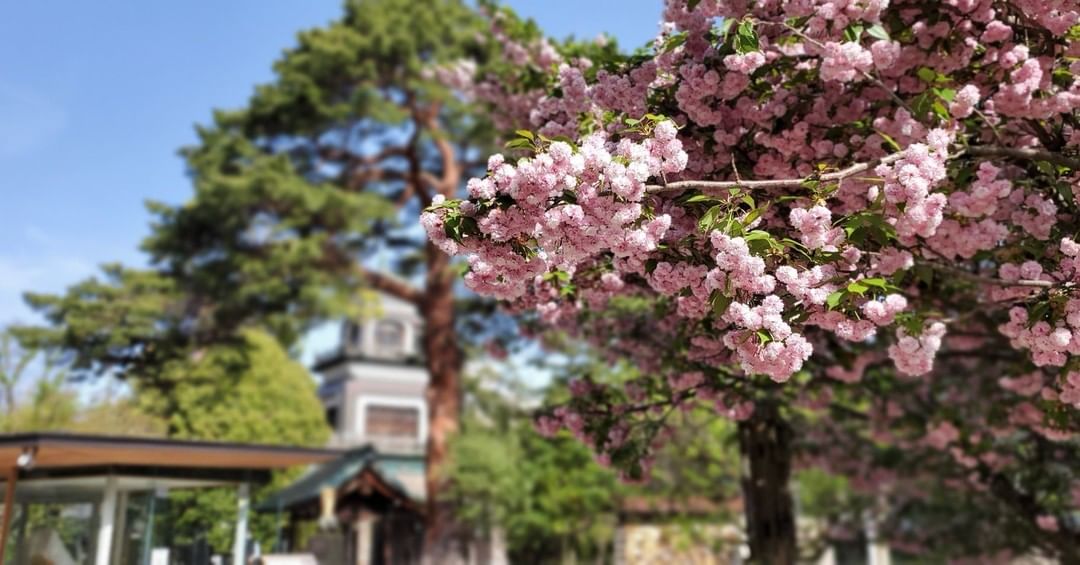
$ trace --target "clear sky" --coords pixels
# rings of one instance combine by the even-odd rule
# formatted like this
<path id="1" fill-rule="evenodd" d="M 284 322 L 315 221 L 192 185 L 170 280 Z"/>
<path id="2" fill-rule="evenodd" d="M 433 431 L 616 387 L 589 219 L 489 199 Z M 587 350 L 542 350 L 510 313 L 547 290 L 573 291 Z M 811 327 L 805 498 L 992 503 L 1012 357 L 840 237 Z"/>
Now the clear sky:
<path id="1" fill-rule="evenodd" d="M 119 261 L 134 265 L 146 264 L 136 246 L 148 231 L 149 216 L 142 205 L 146 199 L 182 203 L 191 193 L 176 149 L 194 141 L 193 124 L 208 121 L 212 109 L 243 105 L 255 84 L 272 79 L 271 64 L 283 49 L 292 45 L 296 31 L 325 23 L 340 15 L 340 0 L 195 0 L 170 2 L 103 0 L 96 2 L 43 0 L 8 3 L 0 28 L 5 47 L 0 53 L 0 315 L 0 323 L 34 320 L 20 298 L 24 290 L 55 292 L 92 273 L 102 262 Z M 517 0 L 508 2 L 520 14 L 535 18 L 550 36 L 591 38 L 605 31 L 626 48 L 643 44 L 656 33 L 660 0 Z"/>

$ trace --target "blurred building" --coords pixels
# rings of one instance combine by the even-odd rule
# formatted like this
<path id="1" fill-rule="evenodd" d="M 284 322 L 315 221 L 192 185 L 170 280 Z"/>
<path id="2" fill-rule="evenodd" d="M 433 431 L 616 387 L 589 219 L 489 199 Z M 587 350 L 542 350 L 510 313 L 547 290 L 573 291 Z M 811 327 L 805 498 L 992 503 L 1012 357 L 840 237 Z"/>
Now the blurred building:
<path id="1" fill-rule="evenodd" d="M 428 436 L 427 406 L 425 392 L 429 377 L 422 362 L 420 342 L 422 334 L 422 321 L 414 305 L 384 294 L 375 313 L 360 319 L 342 321 L 338 346 L 334 350 L 317 358 L 314 369 L 322 378 L 319 394 L 325 408 L 327 421 L 333 431 L 331 446 L 350 448 L 371 444 L 383 453 L 406 454 L 422 453 Z"/>

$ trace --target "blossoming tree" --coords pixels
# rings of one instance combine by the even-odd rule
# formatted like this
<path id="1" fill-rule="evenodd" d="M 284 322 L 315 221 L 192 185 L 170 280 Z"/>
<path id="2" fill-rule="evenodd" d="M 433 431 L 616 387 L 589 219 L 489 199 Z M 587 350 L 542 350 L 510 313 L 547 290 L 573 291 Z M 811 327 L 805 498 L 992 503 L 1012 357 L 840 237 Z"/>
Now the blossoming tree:
<path id="1" fill-rule="evenodd" d="M 468 181 L 468 200 L 436 200 L 421 218 L 430 238 L 447 253 L 467 257 L 466 286 L 501 300 L 528 321 L 580 337 L 612 357 L 629 357 L 648 375 L 618 389 L 583 378 L 574 385 L 575 399 L 538 417 L 542 431 L 570 430 L 629 479 L 643 478 L 671 411 L 708 401 L 721 416 L 738 420 L 740 445 L 749 471 L 744 485 L 749 541 L 756 561 L 788 564 L 796 559 L 795 524 L 787 485 L 792 465 L 815 465 L 846 474 L 882 500 L 875 516 L 885 528 L 910 501 L 926 500 L 928 478 L 996 509 L 981 524 L 1023 532 L 1023 541 L 990 539 L 975 549 L 986 554 L 1032 546 L 1068 559 L 1079 559 L 1080 525 L 1071 515 L 1080 504 L 1076 431 L 1080 422 L 1080 251 L 1077 206 L 1080 86 L 1080 2 L 1073 0 L 800 0 L 666 0 L 662 29 L 649 51 L 595 62 L 582 57 L 549 61 L 497 33 L 519 73 L 473 77 L 465 64 L 439 69 L 444 79 L 467 95 L 491 102 L 498 120 L 526 125 L 507 146 L 521 158 L 491 156 L 486 176 Z M 896 528 L 887 534 L 917 550 L 935 543 L 928 535 Z"/>

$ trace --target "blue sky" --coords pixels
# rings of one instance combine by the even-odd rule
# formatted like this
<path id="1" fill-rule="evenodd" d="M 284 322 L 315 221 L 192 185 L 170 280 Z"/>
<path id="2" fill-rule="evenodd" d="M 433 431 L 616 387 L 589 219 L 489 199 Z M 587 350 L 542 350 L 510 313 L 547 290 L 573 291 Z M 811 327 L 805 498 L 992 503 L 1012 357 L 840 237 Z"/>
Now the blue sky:
<path id="1" fill-rule="evenodd" d="M 325 23 L 340 15 L 339 0 L 201 0 L 162 2 L 105 0 L 92 2 L 42 0 L 7 4 L 0 30 L 8 48 L 0 50 L 0 312 L 0 324 L 35 319 L 20 300 L 23 290 L 54 292 L 95 272 L 97 265 L 115 260 L 138 266 L 146 262 L 136 247 L 148 230 L 149 217 L 142 204 L 147 199 L 179 203 L 191 193 L 176 149 L 194 141 L 193 124 L 209 120 L 211 109 L 242 106 L 255 84 L 272 79 L 271 64 L 283 49 L 293 44 L 296 31 Z M 642 44 L 655 34 L 660 0 L 518 0 L 507 2 L 522 15 L 535 18 L 550 35 L 591 38 L 605 31 L 626 48 Z"/>

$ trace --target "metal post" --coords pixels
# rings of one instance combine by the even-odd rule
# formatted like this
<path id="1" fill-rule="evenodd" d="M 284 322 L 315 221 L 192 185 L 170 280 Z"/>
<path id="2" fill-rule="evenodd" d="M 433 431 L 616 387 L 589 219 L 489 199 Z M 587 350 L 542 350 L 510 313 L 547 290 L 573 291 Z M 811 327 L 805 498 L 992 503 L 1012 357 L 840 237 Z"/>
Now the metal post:
<path id="1" fill-rule="evenodd" d="M 99 525 L 96 550 L 95 565 L 109 565 L 114 533 L 114 525 L 117 502 L 117 478 L 111 474 L 106 478 L 106 484 L 99 512 Z"/>
<path id="2" fill-rule="evenodd" d="M 238 511 L 233 551 L 232 565 L 244 565 L 246 557 L 246 549 L 248 529 L 248 520 L 250 488 L 249 484 L 245 482 L 240 484 L 237 489 L 238 501 Z"/>
<path id="3" fill-rule="evenodd" d="M 17 469 L 11 469 L 6 478 L 6 486 L 4 500 L 2 522 L 0 525 L 0 564 L 4 563 L 6 549 L 7 547 L 11 520 L 14 508 L 14 503 L 15 489 L 18 473 Z"/>

